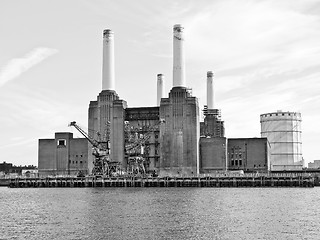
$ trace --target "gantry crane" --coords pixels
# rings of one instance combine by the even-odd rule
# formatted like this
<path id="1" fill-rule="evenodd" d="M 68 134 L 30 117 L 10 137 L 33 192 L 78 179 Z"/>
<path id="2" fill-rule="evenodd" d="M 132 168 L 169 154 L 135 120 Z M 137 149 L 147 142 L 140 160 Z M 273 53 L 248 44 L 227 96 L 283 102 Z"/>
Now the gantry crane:
<path id="1" fill-rule="evenodd" d="M 94 156 L 92 175 L 105 175 L 109 176 L 118 171 L 119 171 L 120 167 L 120 163 L 111 161 L 110 156 L 110 147 L 109 134 L 110 124 L 108 121 L 107 126 L 107 135 L 105 141 L 101 140 L 101 139 L 98 141 L 92 137 L 86 132 L 78 125 L 77 125 L 75 121 L 71 122 L 70 122 L 69 126 L 72 126 L 76 128 L 88 141 L 92 146 L 92 153 Z"/>

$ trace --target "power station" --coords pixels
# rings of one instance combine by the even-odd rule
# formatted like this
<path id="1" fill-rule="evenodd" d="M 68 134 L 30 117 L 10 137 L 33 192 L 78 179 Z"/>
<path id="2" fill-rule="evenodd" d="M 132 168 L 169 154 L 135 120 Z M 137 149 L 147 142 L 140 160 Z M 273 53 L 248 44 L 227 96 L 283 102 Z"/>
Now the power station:
<path id="1" fill-rule="evenodd" d="M 262 134 L 262 138 L 248 138 L 226 139 L 224 123 L 221 117 L 221 111 L 216 106 L 214 99 L 214 74 L 211 70 L 206 73 L 207 87 L 207 105 L 203 108 L 204 121 L 200 123 L 200 109 L 197 97 L 192 95 L 191 90 L 187 88 L 185 72 L 185 48 L 184 27 L 177 23 L 173 28 L 173 86 L 168 95 L 164 92 L 165 76 L 161 73 L 154 77 L 157 85 L 157 106 L 151 107 L 140 107 L 130 108 L 125 100 L 117 94 L 114 65 L 114 33 L 108 29 L 103 31 L 103 51 L 102 90 L 94 101 L 90 101 L 88 111 L 88 133 L 81 129 L 76 122 L 71 122 L 71 126 L 76 127 L 85 138 L 74 139 L 72 133 L 56 133 L 54 139 L 39 139 L 39 154 L 38 163 L 40 175 L 61 175 L 88 174 L 154 174 L 160 176 L 197 176 L 201 174 L 211 174 L 228 170 L 241 170 L 249 172 L 263 171 L 267 173 L 271 168 L 270 156 L 273 144 L 268 141 L 269 135 Z"/>

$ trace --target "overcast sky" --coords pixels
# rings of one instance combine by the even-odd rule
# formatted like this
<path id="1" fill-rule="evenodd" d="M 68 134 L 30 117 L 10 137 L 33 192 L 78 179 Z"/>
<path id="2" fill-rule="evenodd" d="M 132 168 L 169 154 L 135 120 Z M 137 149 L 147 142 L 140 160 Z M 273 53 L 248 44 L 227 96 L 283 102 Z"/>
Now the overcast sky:
<path id="1" fill-rule="evenodd" d="M 76 121 L 86 129 L 87 123 L 87 113 L 90 100 L 95 100 L 101 90 L 102 66 L 102 33 L 104 29 L 113 29 L 115 36 L 115 58 L 116 90 L 120 97 L 128 102 L 129 107 L 156 106 L 156 75 L 162 72 L 166 78 L 166 92 L 172 88 L 172 26 L 179 23 L 185 27 L 186 77 L 187 85 L 193 89 L 193 95 L 199 98 L 201 110 L 206 102 L 206 72 L 212 70 L 215 74 L 216 107 L 221 109 L 227 137 L 260 137 L 260 114 L 281 110 L 286 111 L 299 111 L 302 115 L 302 129 L 303 155 L 307 163 L 320 158 L 319 148 L 320 138 L 320 1 L 310 0 L 276 0 L 272 1 L 228 0 L 219 1 L 209 0 L 186 1 L 158 0 L 54 0 L 0 0 L 0 162 L 5 161 L 20 165 L 30 164 L 37 165 L 38 157 L 38 138 L 53 138 L 55 132 L 70 131 L 77 137 L 82 136 L 74 129 L 67 126 L 70 121 Z"/>

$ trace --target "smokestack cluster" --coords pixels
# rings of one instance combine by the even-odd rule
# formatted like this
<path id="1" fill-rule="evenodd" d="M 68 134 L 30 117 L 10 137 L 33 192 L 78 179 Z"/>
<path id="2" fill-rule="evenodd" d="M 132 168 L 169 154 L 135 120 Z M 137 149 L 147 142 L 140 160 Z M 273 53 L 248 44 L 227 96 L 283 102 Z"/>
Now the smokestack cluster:
<path id="1" fill-rule="evenodd" d="M 107 29 L 103 31 L 103 60 L 102 81 L 102 90 L 115 90 L 115 83 L 114 62 L 114 33 L 109 29 Z"/>
<path id="2" fill-rule="evenodd" d="M 207 108 L 210 109 L 214 109 L 214 86 L 213 77 L 213 73 L 212 71 L 208 71 L 207 74 Z"/>
<path id="3" fill-rule="evenodd" d="M 158 74 L 157 77 L 157 106 L 160 106 L 161 98 L 164 98 L 165 97 L 164 93 L 165 95 L 165 88 L 164 79 L 164 75 L 162 74 Z"/>
<path id="4" fill-rule="evenodd" d="M 186 87 L 185 70 L 184 35 L 184 27 L 180 24 L 175 24 L 173 28 L 173 87 Z M 103 30 L 103 58 L 102 81 L 102 90 L 115 90 L 115 80 L 114 57 L 114 33 L 109 29 Z M 214 91 L 213 72 L 208 70 L 207 75 L 207 105 L 208 109 L 214 109 Z M 162 98 L 166 97 L 165 96 L 164 74 L 157 74 L 157 105 L 160 106 L 161 97 Z"/>
<path id="5" fill-rule="evenodd" d="M 184 38 L 183 33 L 184 29 L 180 24 L 176 24 L 173 28 L 173 87 L 186 87 L 185 72 L 185 67 L 184 48 Z"/>

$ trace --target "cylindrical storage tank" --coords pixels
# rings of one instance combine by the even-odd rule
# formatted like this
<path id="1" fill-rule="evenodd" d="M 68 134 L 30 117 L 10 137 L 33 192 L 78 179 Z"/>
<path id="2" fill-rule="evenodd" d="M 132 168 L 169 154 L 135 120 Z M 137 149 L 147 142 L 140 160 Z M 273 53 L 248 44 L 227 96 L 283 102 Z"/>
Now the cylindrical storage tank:
<path id="1" fill-rule="evenodd" d="M 304 165 L 302 155 L 301 127 L 301 113 L 295 112 L 287 112 L 277 111 L 277 112 L 261 114 L 260 116 L 261 130 L 261 137 L 266 137 L 270 145 L 270 156 L 271 170 L 301 170 Z"/>

